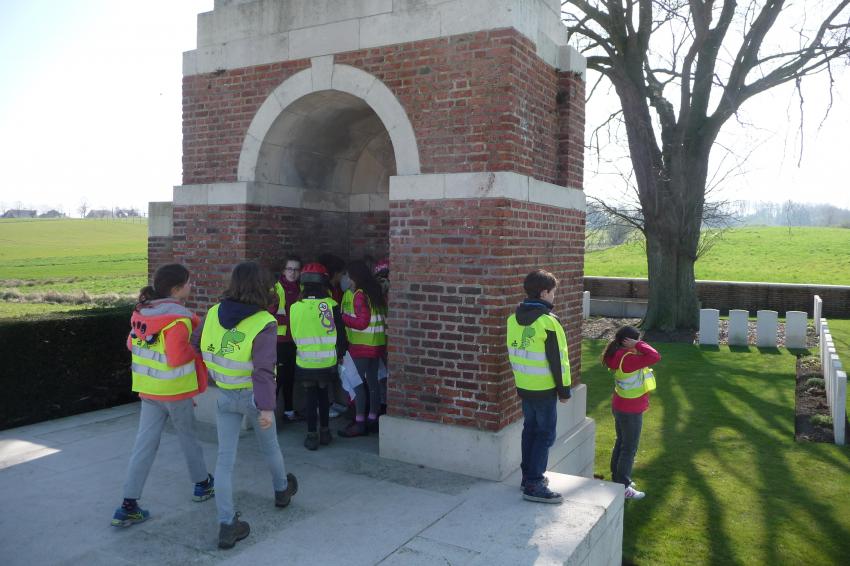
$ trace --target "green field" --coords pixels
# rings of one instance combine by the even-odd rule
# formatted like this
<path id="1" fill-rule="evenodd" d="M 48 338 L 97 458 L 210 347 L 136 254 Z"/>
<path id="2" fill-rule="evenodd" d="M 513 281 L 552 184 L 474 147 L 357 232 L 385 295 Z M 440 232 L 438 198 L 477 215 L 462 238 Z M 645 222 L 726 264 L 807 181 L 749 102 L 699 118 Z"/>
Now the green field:
<path id="1" fill-rule="evenodd" d="M 748 227 L 729 230 L 707 254 L 698 260 L 695 267 L 697 279 L 714 280 L 850 285 L 850 229 L 798 227 L 791 228 L 773 227 Z M 604 250 L 587 252 L 585 258 L 585 274 L 591 276 L 634 277 L 647 277 L 645 250 L 642 243 L 629 243 Z"/>
<path id="2" fill-rule="evenodd" d="M 46 220 L 0 220 L 0 291 L 7 299 L 0 303 L 0 317 L 20 316 L 83 308 L 87 297 L 111 296 L 103 301 L 127 300 L 145 283 L 147 266 L 147 222 L 121 220 L 117 221 L 68 219 Z"/>
<path id="3" fill-rule="evenodd" d="M 753 348 L 743 352 L 732 352 L 726 347 L 711 349 L 681 344 L 657 344 L 664 359 L 655 367 L 659 385 L 646 414 L 633 479 L 648 494 L 644 500 L 626 502 L 623 548 L 624 563 L 663 565 L 698 564 L 845 564 L 850 553 L 850 485 L 846 480 L 850 471 L 850 448 L 794 441 L 794 357 L 784 349 L 770 355 Z M 588 386 L 588 413 L 597 423 L 595 471 L 610 479 L 608 464 L 614 433 L 610 406 L 611 376 L 597 361 L 605 342 L 585 340 L 583 346 L 583 381 Z"/>

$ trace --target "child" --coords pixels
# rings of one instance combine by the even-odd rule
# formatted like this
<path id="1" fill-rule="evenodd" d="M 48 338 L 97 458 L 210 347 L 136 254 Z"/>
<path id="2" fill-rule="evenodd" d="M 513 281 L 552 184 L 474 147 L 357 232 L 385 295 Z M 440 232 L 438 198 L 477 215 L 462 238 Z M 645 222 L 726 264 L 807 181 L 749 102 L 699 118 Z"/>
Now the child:
<path id="1" fill-rule="evenodd" d="M 355 388 L 356 417 L 354 422 L 339 432 L 340 436 L 348 438 L 366 435 L 370 432 L 377 432 L 381 396 L 378 374 L 380 360 L 385 357 L 386 345 L 385 323 L 386 305 L 382 290 L 367 264 L 363 260 L 351 262 L 348 269 L 348 274 L 352 281 L 355 290 L 346 292 L 344 296 L 342 317 L 349 344 L 349 352 L 360 376 L 366 382 Z M 387 382 L 382 381 L 384 388 Z"/>
<path id="2" fill-rule="evenodd" d="M 291 306 L 297 299 L 300 291 L 299 282 L 302 262 L 299 256 L 290 254 L 286 259 L 283 270 L 279 279 L 275 284 L 275 290 L 277 298 L 272 310 L 278 322 L 277 331 L 277 388 L 276 399 L 280 399 L 282 391 L 283 403 L 283 411 L 277 425 L 298 420 L 293 407 L 293 396 L 295 364 L 295 345 L 292 339 L 288 321 Z"/>
<path id="3" fill-rule="evenodd" d="M 317 259 L 317 263 L 321 264 L 325 269 L 327 273 L 328 283 L 330 290 L 330 296 L 340 305 L 342 298 L 345 289 L 341 285 L 342 280 L 346 277 L 346 265 L 343 259 L 331 253 L 322 253 Z"/>
<path id="4" fill-rule="evenodd" d="M 626 326 L 619 329 L 603 353 L 602 362 L 614 373 L 615 385 L 612 395 L 612 410 L 615 426 L 616 438 L 612 453 L 610 465 L 613 481 L 625 485 L 625 498 L 630 499 L 642 499 L 646 493 L 637 490 L 635 485 L 631 480 L 631 473 L 640 438 L 642 423 L 642 414 L 649 408 L 649 391 L 655 388 L 655 379 L 649 367 L 661 360 L 658 352 L 645 342 L 639 340 L 640 332 L 632 326 Z"/>
<path id="5" fill-rule="evenodd" d="M 552 311 L 558 281 L 553 274 L 543 270 L 536 270 L 525 276 L 524 287 L 527 297 L 507 320 L 507 346 L 518 393 L 521 398 L 524 419 L 521 444 L 522 456 L 521 466 L 523 498 L 529 501 L 558 504 L 562 502 L 562 495 L 548 489 L 548 480 L 544 475 L 548 465 L 548 454 L 556 435 L 557 413 L 556 399 L 565 404 L 571 396 L 571 378 L 567 342 L 562 325 Z"/>
<path id="6" fill-rule="evenodd" d="M 328 273 L 320 263 L 312 263 L 305 266 L 301 276 L 302 288 L 301 298 L 292 305 L 290 313 L 291 332 L 296 346 L 296 362 L 295 379 L 305 387 L 305 408 L 308 431 L 303 445 L 309 450 L 317 450 L 318 446 L 330 444 L 328 385 L 337 380 L 337 362 L 345 350 L 345 334 L 337 331 L 342 327 L 338 305 L 328 294 Z M 317 420 L 320 428 L 317 433 Z"/>
<path id="7" fill-rule="evenodd" d="M 207 370 L 190 347 L 189 337 L 193 328 L 199 324 L 199 318 L 182 304 L 191 292 L 188 269 L 179 263 L 160 266 L 154 274 L 153 285 L 141 289 L 138 303 L 131 318 L 131 330 L 126 343 L 132 354 L 132 390 L 139 393 L 141 400 L 139 427 L 124 486 L 124 503 L 115 512 L 111 524 L 119 528 L 146 521 L 150 512 L 139 507 L 137 501 L 140 497 L 159 445 L 162 431 L 169 416 L 177 432 L 194 487 L 193 500 L 201 502 L 214 496 L 213 477 L 208 474 L 201 447 L 197 440 L 194 429 L 195 422 L 192 398 L 207 388 Z"/>
<path id="8" fill-rule="evenodd" d="M 240 520 L 234 509 L 231 476 L 235 462 L 243 414 L 249 419 L 272 476 L 275 507 L 286 507 L 299 486 L 294 475 L 286 473 L 274 423 L 276 345 L 277 321 L 266 309 L 273 301 L 273 279 L 267 271 L 255 262 L 243 262 L 234 267 L 228 289 L 224 293 L 222 301 L 211 308 L 192 338 L 192 343 L 202 355 L 206 365 L 219 390 L 217 405 L 218 455 L 216 473 L 219 481 L 216 499 L 220 526 L 218 547 L 223 549 L 232 548 L 236 542 L 248 536 L 250 532 L 248 523 Z"/>

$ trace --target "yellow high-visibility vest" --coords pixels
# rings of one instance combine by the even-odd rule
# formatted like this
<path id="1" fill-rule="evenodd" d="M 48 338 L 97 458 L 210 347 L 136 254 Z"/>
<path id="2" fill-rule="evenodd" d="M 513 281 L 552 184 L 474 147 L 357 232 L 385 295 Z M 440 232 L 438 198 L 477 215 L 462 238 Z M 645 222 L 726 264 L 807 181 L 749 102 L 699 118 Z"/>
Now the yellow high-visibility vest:
<path id="1" fill-rule="evenodd" d="M 170 396 L 190 392 L 198 389 L 197 375 L 194 359 L 183 365 L 173 367 L 168 365 L 165 350 L 165 331 L 179 324 L 184 324 L 191 336 L 192 326 L 190 318 L 179 318 L 164 327 L 157 335 L 155 341 L 151 344 L 140 338 L 132 339 L 131 346 L 131 353 L 132 391 L 149 395 Z"/>
<path id="2" fill-rule="evenodd" d="M 281 283 L 279 281 L 275 283 L 274 290 L 278 298 L 279 302 L 278 308 L 276 312 L 278 316 L 286 317 L 286 298 L 285 291 Z M 287 331 L 287 324 L 278 322 L 277 331 L 278 336 L 286 335 Z"/>
<path id="3" fill-rule="evenodd" d="M 509 356 L 517 387 L 528 391 L 545 391 L 556 387 L 555 377 L 553 376 L 546 358 L 545 341 L 548 330 L 554 331 L 556 335 L 560 354 L 561 374 L 558 378 L 563 386 L 570 386 L 571 379 L 567 342 L 563 328 L 558 320 L 553 316 L 548 314 L 538 317 L 531 325 L 523 326 L 518 323 L 515 314 L 509 317 L 507 323 L 507 345 Z"/>
<path id="4" fill-rule="evenodd" d="M 233 328 L 227 329 L 220 324 L 218 314 L 220 303 L 210 309 L 205 320 L 201 338 L 201 347 L 203 360 L 209 371 L 209 376 L 214 379 L 218 387 L 225 389 L 241 389 L 253 387 L 251 377 L 254 367 L 252 361 L 252 349 L 254 338 L 270 323 L 276 323 L 275 317 L 266 311 L 261 310 L 242 320 Z"/>
<path id="5" fill-rule="evenodd" d="M 656 389 L 656 380 L 652 369 L 648 367 L 642 368 L 634 372 L 626 373 L 622 370 L 623 360 L 632 352 L 627 352 L 621 359 L 618 369 L 614 371 L 615 387 L 615 391 L 618 396 L 628 399 L 641 397 L 644 394 Z"/>
<path id="6" fill-rule="evenodd" d="M 333 308 L 338 305 L 332 298 L 317 299 L 313 298 L 306 298 L 295 302 L 290 308 L 290 329 L 293 340 L 296 345 L 296 366 L 308 369 L 320 369 L 334 367 L 337 363 L 337 356 L 336 347 L 338 331 L 333 316 Z"/>
<path id="7" fill-rule="evenodd" d="M 368 303 L 371 315 L 368 327 L 362 330 L 357 330 L 346 326 L 345 330 L 349 344 L 354 345 L 379 346 L 387 345 L 385 319 L 386 313 L 385 309 L 375 309 L 366 293 L 362 290 L 358 290 L 354 292 L 347 290 L 343 296 L 342 303 L 342 312 L 347 315 L 353 317 L 355 316 L 354 301 L 357 294 L 362 292 Z"/>

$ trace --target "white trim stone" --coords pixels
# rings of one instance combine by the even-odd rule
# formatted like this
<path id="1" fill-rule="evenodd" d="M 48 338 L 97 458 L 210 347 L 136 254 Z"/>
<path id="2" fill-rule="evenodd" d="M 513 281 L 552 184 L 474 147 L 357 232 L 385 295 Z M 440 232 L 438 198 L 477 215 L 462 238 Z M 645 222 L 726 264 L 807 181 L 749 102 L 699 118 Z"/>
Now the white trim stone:
<path id="1" fill-rule="evenodd" d="M 504 198 L 547 205 L 570 210 L 586 211 L 586 200 L 584 192 L 580 189 L 565 187 L 545 182 L 513 172 L 482 172 L 478 173 L 455 173 L 414 175 L 390 177 L 389 201 L 459 199 Z"/>
<path id="2" fill-rule="evenodd" d="M 148 238 L 159 237 L 173 237 L 173 202 L 148 202 Z"/>
<path id="3" fill-rule="evenodd" d="M 389 201 L 387 195 L 379 193 L 369 193 L 353 194 L 286 186 L 269 183 L 249 182 L 234 182 L 175 186 L 173 193 L 173 206 L 204 206 L 251 205 L 296 208 L 337 212 L 364 212 L 389 210 Z M 148 234 L 154 236 L 172 235 L 164 233 Z M 171 215 L 168 219 L 169 230 L 171 225 Z M 159 205 L 172 203 L 150 203 Z M 160 222 L 151 225 L 159 226 Z"/>
<path id="4" fill-rule="evenodd" d="M 565 68 L 563 47 L 567 45 L 567 31 L 562 22 L 557 0 L 286 0 L 254 0 L 237 4 L 217 5 L 213 11 L 198 15 L 197 49 L 184 53 L 184 76 L 337 53 L 494 29 L 513 28 L 534 42 L 538 56 L 554 68 Z M 576 58 L 573 64 L 579 66 L 581 62 Z"/>

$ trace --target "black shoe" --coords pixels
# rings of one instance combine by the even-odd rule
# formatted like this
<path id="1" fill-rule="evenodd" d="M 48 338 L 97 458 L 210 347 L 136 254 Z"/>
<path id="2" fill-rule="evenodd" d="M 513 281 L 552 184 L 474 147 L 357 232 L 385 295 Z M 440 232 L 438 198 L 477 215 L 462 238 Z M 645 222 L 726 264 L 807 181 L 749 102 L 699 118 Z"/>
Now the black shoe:
<path id="1" fill-rule="evenodd" d="M 373 420 L 367 420 L 367 432 L 371 434 L 379 434 L 379 419 Z"/>
<path id="2" fill-rule="evenodd" d="M 309 450 L 314 451 L 318 449 L 319 443 L 319 437 L 318 433 L 314 432 L 308 432 L 304 441 L 304 446 Z"/>
<path id="3" fill-rule="evenodd" d="M 319 434 L 319 443 L 322 445 L 326 445 L 330 444 L 332 440 L 332 436 L 330 432 L 329 428 L 321 428 Z"/>
<path id="4" fill-rule="evenodd" d="M 345 438 L 351 438 L 361 436 L 365 436 L 368 434 L 365 422 L 354 421 L 348 425 L 345 429 L 337 431 L 339 436 Z"/>
<path id="5" fill-rule="evenodd" d="M 237 541 L 244 539 L 250 534 L 250 527 L 247 522 L 239 520 L 240 514 L 237 512 L 231 524 L 221 524 L 220 527 L 218 547 L 222 549 L 229 549 L 234 547 Z"/>
<path id="6" fill-rule="evenodd" d="M 292 474 L 287 472 L 287 488 L 282 491 L 275 491 L 275 507 L 283 508 L 289 505 L 292 497 L 298 492 L 298 485 L 297 478 Z"/>
<path id="7" fill-rule="evenodd" d="M 544 487 L 548 487 L 549 483 L 549 479 L 548 478 L 544 476 L 541 482 L 541 483 Z M 524 479 L 521 481 L 520 490 L 524 492 L 526 488 L 526 482 Z"/>
<path id="8" fill-rule="evenodd" d="M 562 503 L 562 498 L 561 494 L 552 491 L 548 488 L 539 483 L 538 485 L 527 489 L 523 491 L 523 499 L 530 501 L 543 503 L 556 504 Z"/>

